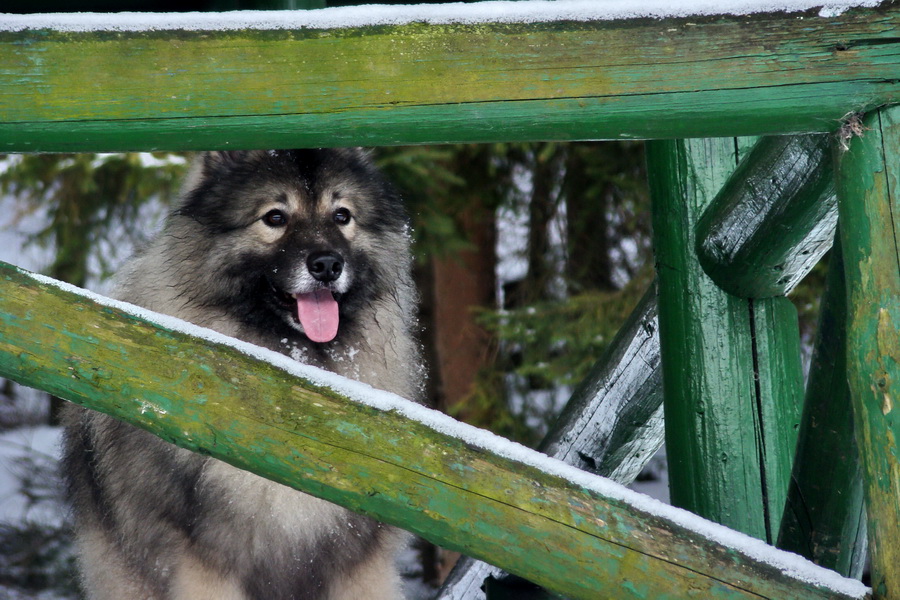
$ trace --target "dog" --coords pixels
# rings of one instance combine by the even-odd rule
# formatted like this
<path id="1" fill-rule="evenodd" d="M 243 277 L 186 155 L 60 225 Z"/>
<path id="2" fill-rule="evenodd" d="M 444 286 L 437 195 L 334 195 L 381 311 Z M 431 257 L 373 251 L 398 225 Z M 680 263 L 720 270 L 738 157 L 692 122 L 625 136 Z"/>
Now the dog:
<path id="1" fill-rule="evenodd" d="M 210 152 L 198 155 L 187 177 L 178 205 L 169 215 L 159 236 L 116 274 L 114 297 L 192 322 L 411 399 L 421 400 L 424 376 L 416 329 L 416 295 L 411 272 L 410 229 L 402 201 L 365 152 L 359 149 L 310 149 L 279 151 Z M 208 457 L 192 453 L 106 415 L 70 405 L 65 416 L 63 468 L 74 513 L 76 545 L 83 586 L 89 600 L 323 600 L 396 599 L 402 596 L 394 557 L 407 538 L 399 530 Z"/>

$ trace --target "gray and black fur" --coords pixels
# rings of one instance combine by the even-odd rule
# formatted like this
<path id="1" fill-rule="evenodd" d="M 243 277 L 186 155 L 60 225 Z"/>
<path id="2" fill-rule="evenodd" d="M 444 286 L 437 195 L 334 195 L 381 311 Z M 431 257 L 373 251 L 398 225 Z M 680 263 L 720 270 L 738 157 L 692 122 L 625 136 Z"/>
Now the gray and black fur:
<path id="1" fill-rule="evenodd" d="M 363 151 L 319 149 L 287 151 L 210 153 L 198 157 L 177 207 L 169 217 L 160 236 L 119 272 L 115 295 L 119 298 L 292 356 L 297 359 L 414 399 L 420 397 L 422 376 L 415 328 L 415 305 L 406 214 L 399 199 Z M 393 556 L 405 537 L 391 527 L 217 461 L 178 448 L 136 428 L 99 413 L 72 407 L 66 416 L 64 465 L 75 515 L 77 540 L 85 590 L 91 600 L 173 600 L 390 599 L 401 597 Z M 328 342 L 311 342 L 299 320 L 296 296 L 324 290 L 337 300 L 340 320 L 336 336 Z"/>

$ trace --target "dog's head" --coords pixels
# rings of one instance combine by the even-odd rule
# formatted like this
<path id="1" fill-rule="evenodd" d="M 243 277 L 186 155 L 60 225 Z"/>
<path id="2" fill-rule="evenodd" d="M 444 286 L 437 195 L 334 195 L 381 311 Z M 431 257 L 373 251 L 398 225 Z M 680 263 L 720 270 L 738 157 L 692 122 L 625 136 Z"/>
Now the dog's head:
<path id="1" fill-rule="evenodd" d="M 392 253 L 407 254 L 406 217 L 399 199 L 363 151 L 355 149 L 312 149 L 283 151 L 217 152 L 201 155 L 189 179 L 183 204 L 175 213 L 205 230 L 201 238 L 209 241 L 203 268 L 209 276 L 221 276 L 221 283 L 234 287 L 231 292 L 220 288 L 215 303 L 232 303 L 233 309 L 247 312 L 240 318 L 259 319 L 275 316 L 304 334 L 313 342 L 324 343 L 336 339 L 343 320 L 353 318 L 353 311 L 389 289 L 389 265 L 398 263 Z"/>

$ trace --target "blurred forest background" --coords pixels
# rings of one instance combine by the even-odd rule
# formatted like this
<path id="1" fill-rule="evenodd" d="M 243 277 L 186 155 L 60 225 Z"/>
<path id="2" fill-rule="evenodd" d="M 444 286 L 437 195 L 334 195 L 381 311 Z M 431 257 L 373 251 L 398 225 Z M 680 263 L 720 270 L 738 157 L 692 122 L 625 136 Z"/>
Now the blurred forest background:
<path id="1" fill-rule="evenodd" d="M 377 162 L 399 189 L 411 213 L 421 305 L 422 335 L 429 367 L 429 400 L 433 406 L 460 419 L 533 447 L 566 402 L 573 388 L 595 362 L 653 279 L 649 202 L 642 142 L 621 142 L 549 143 L 403 147 L 375 149 Z M 117 266 L 156 232 L 175 197 L 191 156 L 171 153 L 14 155 L 0 157 L 0 186 L 4 231 L 15 231 L 29 256 L 36 256 L 39 269 L 52 277 L 104 293 Z M 0 523 L 0 589 L 18 590 L 20 597 L 72 598 L 71 557 L 53 458 L 46 453 L 26 452 L 2 465 L 25 503 L 26 519 Z M 60 402 L 0 379 L 0 445 L 14 443 L 2 436 L 21 428 L 55 424 Z M 810 340 L 822 266 L 792 295 L 800 311 L 805 340 Z M 439 552 L 425 553 L 424 578 L 433 581 L 445 569 Z"/>
<path id="2" fill-rule="evenodd" d="M 649 196 L 641 141 L 545 143 L 401 147 L 375 149 L 377 161 L 404 196 L 412 219 L 421 310 L 422 337 L 429 368 L 429 403 L 462 420 L 532 446 L 538 442 L 573 390 L 604 350 L 653 279 Z M 176 193 L 191 156 L 171 153 L 0 156 L 0 258 L 103 294 L 116 267 L 157 231 Z M 71 549 L 52 445 L 58 437 L 55 419 L 62 402 L 0 379 L 0 596 L 7 598 L 77 599 Z M 154 10 L 158 11 L 322 8 L 327 0 L 6 0 L 5 12 Z M 800 313 L 802 336 L 808 353 L 824 267 L 822 263 L 791 296 Z M 446 570 L 440 552 L 425 547 L 419 578 L 433 585 Z M 328 6 L 358 4 L 352 0 L 328 0 Z"/>
<path id="3" fill-rule="evenodd" d="M 577 384 L 600 354 L 652 280 L 648 195 L 641 142 L 563 144 L 546 143 L 379 148 L 374 157 L 405 198 L 412 220 L 423 339 L 429 364 L 429 402 L 460 419 L 532 446 L 538 442 Z M 26 253 L 39 257 L 34 267 L 55 278 L 104 293 L 117 266 L 158 231 L 189 162 L 189 154 L 131 154 L 11 155 L 0 158 L 0 187 L 5 216 L 2 227 L 17 231 Z M 64 526 L 28 518 L 24 523 L 0 523 L 0 585 L 13 586 L 25 593 L 47 587 L 65 594 L 71 563 Z M 0 387 L 0 430 L 55 424 L 62 401 L 41 396 L 5 380 Z M 27 454 L 23 464 L 3 465 L 19 475 L 17 484 L 34 506 L 58 501 L 51 459 Z M 50 472 L 36 478 L 42 467 Z"/>
<path id="4" fill-rule="evenodd" d="M 566 398 L 570 387 L 582 378 L 652 280 L 648 195 L 641 142 L 551 143 L 405 147 L 375 149 L 375 160 L 404 196 L 412 219 L 417 281 L 420 289 L 422 334 L 430 366 L 429 397 L 432 406 L 527 444 L 536 443 Z M 1 160 L 0 185 L 8 211 L 4 227 L 24 233 L 23 244 L 44 255 L 43 272 L 51 277 L 103 292 L 120 263 L 155 234 L 175 197 L 191 156 L 185 153 L 8 155 Z M 53 424 L 58 404 L 54 403 L 45 416 Z"/>

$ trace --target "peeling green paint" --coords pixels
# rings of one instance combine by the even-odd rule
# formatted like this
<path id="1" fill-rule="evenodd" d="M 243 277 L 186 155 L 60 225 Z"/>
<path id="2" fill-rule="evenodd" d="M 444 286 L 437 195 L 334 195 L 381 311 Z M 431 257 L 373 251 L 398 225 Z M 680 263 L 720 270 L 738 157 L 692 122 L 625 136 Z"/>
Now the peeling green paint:
<path id="1" fill-rule="evenodd" d="M 189 31 L 59 33 L 44 31 L 0 32 L 0 149 L 5 151 L 152 150 L 507 141 L 543 139 L 656 138 L 835 130 L 845 114 L 900 100 L 898 41 L 891 25 L 900 15 L 900 8 L 889 2 L 876 9 L 852 9 L 837 18 L 822 18 L 813 12 L 760 14 L 751 19 L 733 16 L 694 18 L 507 24 L 404 25 L 325 30 L 197 32 Z M 853 51 L 823 53 L 823 48 L 851 46 Z"/>
<path id="2" fill-rule="evenodd" d="M 845 255 L 848 295 L 848 372 L 854 407 L 854 419 L 865 478 L 870 546 L 872 550 L 873 584 L 876 599 L 900 600 L 900 549 L 895 542 L 900 536 L 900 451 L 897 444 L 900 431 L 900 421 L 895 416 L 894 382 L 900 380 L 900 332 L 900 271 L 898 242 L 895 233 L 900 224 L 892 206 L 893 199 L 900 196 L 897 173 L 900 168 L 900 107 L 890 107 L 867 115 L 863 123 L 867 130 L 864 136 L 851 139 L 847 151 L 839 155 L 838 189 L 842 239 Z"/>
<path id="3" fill-rule="evenodd" d="M 655 141 L 648 143 L 648 161 L 653 207 L 654 244 L 657 261 L 669 268 L 658 269 L 660 342 L 662 355 L 668 470 L 672 503 L 737 530 L 770 542 L 777 532 L 787 492 L 802 395 L 802 379 L 796 311 L 785 297 L 754 301 L 730 295 L 718 287 L 702 270 L 695 248 L 696 227 L 701 216 L 739 162 L 735 150 L 743 144 L 732 138 L 697 140 Z"/>
<path id="4" fill-rule="evenodd" d="M 680 600 L 695 593 L 709 599 L 823 599 L 842 596 L 792 577 L 683 530 L 680 526 L 531 467 L 476 448 L 393 412 L 381 412 L 325 391 L 229 348 L 159 328 L 39 282 L 17 269 L 0 265 L 0 374 L 117 416 L 190 450 L 201 452 L 423 535 L 437 544 L 485 559 L 570 598 L 633 598 L 627 582 L 649 599 Z M 201 382 L 205 403 L 194 402 L 185 380 Z M 104 377 L 72 377 L 74 367 L 86 373 L 104 372 Z M 84 332 L 89 330 L 102 344 L 84 343 Z M 191 360 L 172 361 L 172 347 Z"/>

